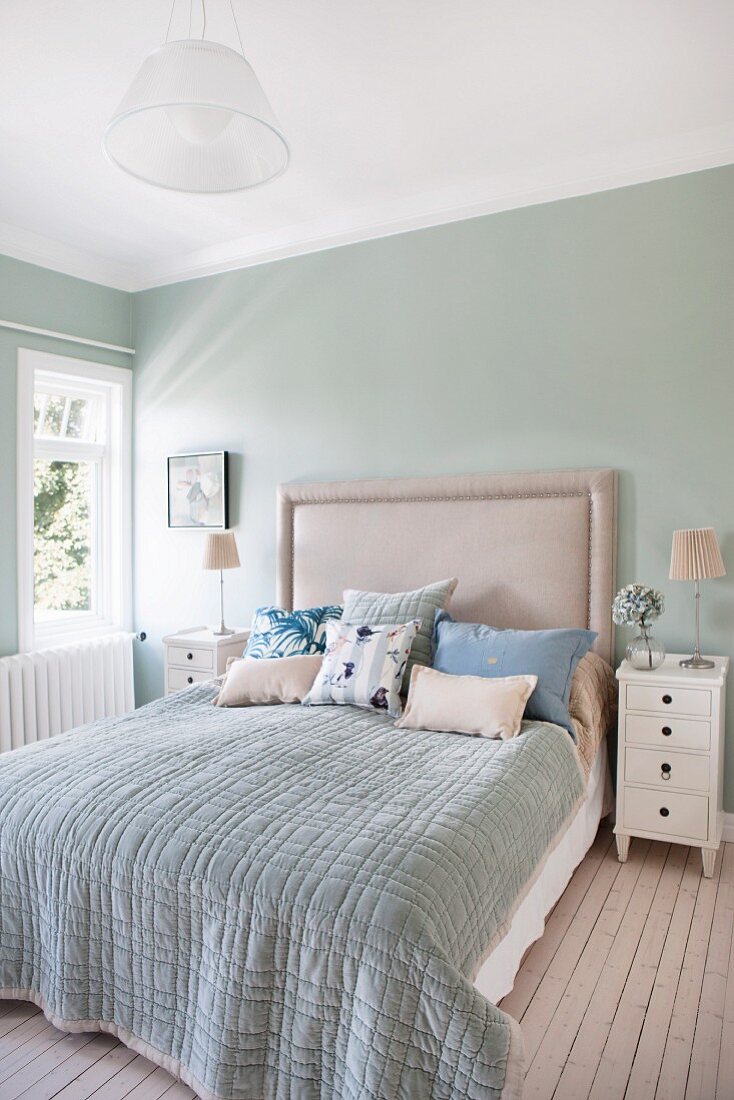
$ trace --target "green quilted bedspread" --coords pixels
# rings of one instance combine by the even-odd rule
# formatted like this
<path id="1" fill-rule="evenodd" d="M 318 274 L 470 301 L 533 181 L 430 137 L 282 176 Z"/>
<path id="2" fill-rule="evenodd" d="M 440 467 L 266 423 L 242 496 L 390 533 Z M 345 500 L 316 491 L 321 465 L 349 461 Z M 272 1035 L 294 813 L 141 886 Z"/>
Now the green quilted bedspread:
<path id="1" fill-rule="evenodd" d="M 509 919 L 515 902 L 585 790 L 568 733 L 549 724 L 525 724 L 522 735 L 508 742 L 396 729 L 384 716 L 350 707 L 221 709 L 211 706 L 215 688 L 203 684 L 145 708 L 0 757 L 0 996 L 32 998 L 54 1021 L 70 1030 L 108 1029 L 189 1082 L 202 1096 L 232 1100 L 379 1100 L 500 1097 L 517 1051 L 517 1025 L 473 989 L 471 977 Z"/>

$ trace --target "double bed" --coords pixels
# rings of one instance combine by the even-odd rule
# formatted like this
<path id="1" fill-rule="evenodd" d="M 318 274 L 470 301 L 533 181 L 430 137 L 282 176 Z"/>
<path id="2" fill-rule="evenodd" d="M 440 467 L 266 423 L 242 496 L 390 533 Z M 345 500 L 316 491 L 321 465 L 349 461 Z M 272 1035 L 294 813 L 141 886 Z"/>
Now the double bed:
<path id="1" fill-rule="evenodd" d="M 598 735 L 583 757 L 566 730 L 548 723 L 524 723 L 522 735 L 508 742 L 396 729 L 387 716 L 351 707 L 259 707 L 227 711 L 211 706 L 217 687 L 204 683 L 124 717 L 103 722 L 0 758 L 0 996 L 33 1000 L 63 1030 L 107 1030 L 188 1082 L 206 1100 L 256 1100 L 274 1098 L 520 1097 L 523 1047 L 517 1025 L 494 1004 L 510 989 L 522 957 L 594 838 L 609 789 L 606 751 Z M 530 629 L 565 626 L 595 629 L 598 657 L 611 659 L 617 479 L 611 470 L 283 486 L 280 490 L 278 596 L 285 608 L 338 602 L 346 586 L 394 592 L 453 575 L 460 580 L 450 608 L 457 619 Z"/>

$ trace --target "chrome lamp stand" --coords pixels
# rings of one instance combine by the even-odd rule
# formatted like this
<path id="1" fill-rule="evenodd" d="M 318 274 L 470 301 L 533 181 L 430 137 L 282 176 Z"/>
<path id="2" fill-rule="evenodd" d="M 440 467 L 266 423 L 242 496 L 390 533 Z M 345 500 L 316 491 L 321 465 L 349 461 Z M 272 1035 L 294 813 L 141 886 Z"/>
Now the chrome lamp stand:
<path id="1" fill-rule="evenodd" d="M 696 626 L 695 647 L 693 655 L 689 658 L 679 661 L 680 667 L 688 669 L 712 669 L 716 666 L 714 661 L 702 657 L 700 651 L 700 590 L 698 578 L 695 581 L 695 620 Z"/>
<path id="2" fill-rule="evenodd" d="M 234 634 L 234 630 L 226 627 L 224 622 L 223 603 L 223 571 L 220 567 L 220 624 L 219 629 L 213 631 L 214 636 L 226 636 Z"/>

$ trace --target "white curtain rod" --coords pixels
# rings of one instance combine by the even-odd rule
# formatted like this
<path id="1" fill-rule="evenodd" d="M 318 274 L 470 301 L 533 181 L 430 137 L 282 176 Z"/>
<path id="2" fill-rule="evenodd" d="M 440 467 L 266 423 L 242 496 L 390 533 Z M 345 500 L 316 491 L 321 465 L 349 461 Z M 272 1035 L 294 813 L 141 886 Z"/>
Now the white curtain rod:
<path id="1" fill-rule="evenodd" d="M 135 348 L 122 346 L 77 336 L 66 333 L 36 327 L 0 319 L 0 328 L 4 328 L 57 339 L 78 344 L 89 346 L 133 356 L 135 355 Z"/>

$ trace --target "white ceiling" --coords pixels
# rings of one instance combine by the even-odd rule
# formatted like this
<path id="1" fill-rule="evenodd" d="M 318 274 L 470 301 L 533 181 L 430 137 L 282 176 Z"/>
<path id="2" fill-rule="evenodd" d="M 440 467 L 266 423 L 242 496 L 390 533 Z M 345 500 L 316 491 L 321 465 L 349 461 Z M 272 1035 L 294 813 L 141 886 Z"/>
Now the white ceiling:
<path id="1" fill-rule="evenodd" d="M 104 126 L 144 57 L 165 39 L 171 0 L 0 0 L 0 251 L 124 289 L 136 289 L 404 230 L 734 162 L 734 2 L 726 0 L 397 0 L 234 0 L 245 48 L 291 144 L 291 164 L 285 176 L 256 191 L 216 197 L 168 193 L 130 179 L 106 161 L 100 148 Z M 228 0 L 207 0 L 208 37 L 236 46 Z M 189 0 L 177 0 L 172 38 L 188 34 Z M 200 33 L 200 0 L 193 0 L 193 34 Z"/>

